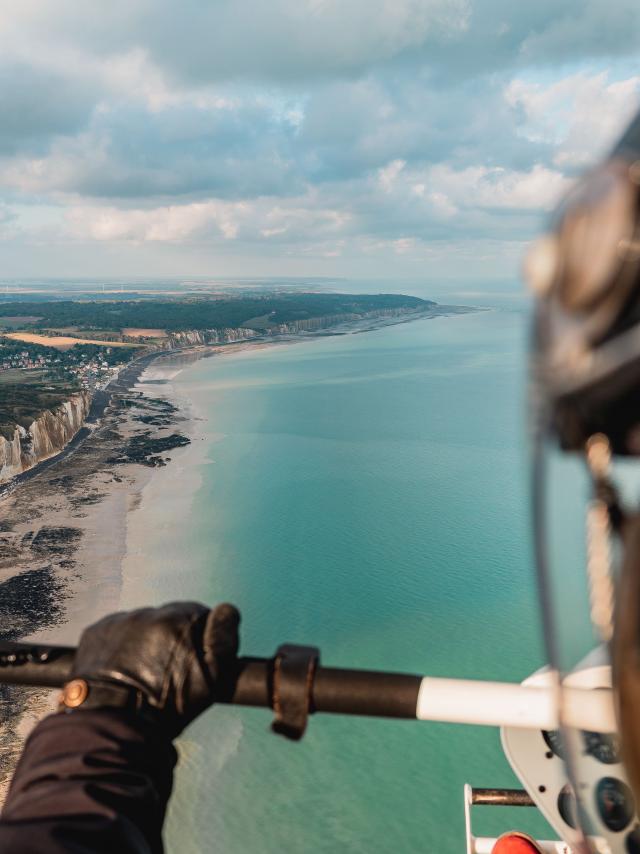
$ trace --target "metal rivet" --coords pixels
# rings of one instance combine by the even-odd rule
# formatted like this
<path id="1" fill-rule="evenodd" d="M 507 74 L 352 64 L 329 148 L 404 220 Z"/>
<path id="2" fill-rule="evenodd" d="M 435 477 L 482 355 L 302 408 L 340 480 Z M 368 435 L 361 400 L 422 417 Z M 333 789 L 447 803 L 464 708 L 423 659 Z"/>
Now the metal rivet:
<path id="1" fill-rule="evenodd" d="M 89 692 L 89 687 L 86 681 L 82 679 L 73 679 L 64 686 L 62 694 L 62 703 L 69 708 L 76 708 L 83 704 L 87 697 Z"/>

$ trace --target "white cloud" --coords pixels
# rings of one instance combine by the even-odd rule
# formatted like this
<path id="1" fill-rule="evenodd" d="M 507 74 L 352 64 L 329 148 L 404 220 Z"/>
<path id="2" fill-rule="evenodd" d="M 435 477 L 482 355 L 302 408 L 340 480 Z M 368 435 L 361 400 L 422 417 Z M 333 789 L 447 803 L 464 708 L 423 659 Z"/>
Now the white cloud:
<path id="1" fill-rule="evenodd" d="M 396 254 L 403 255 L 408 253 L 415 249 L 417 242 L 415 238 L 411 237 L 402 237 L 394 240 L 392 243 L 393 248 Z"/>
<path id="2" fill-rule="evenodd" d="M 487 209 L 548 210 L 558 201 L 560 196 L 567 190 L 571 182 L 560 173 L 538 164 L 528 171 L 507 170 L 501 167 L 490 168 L 483 166 L 470 167 L 460 170 L 455 170 L 446 165 L 439 165 L 432 168 L 429 173 L 427 184 L 442 202 L 448 201 L 458 207 Z"/>
<path id="3" fill-rule="evenodd" d="M 404 160 L 396 159 L 384 167 L 378 170 L 378 179 L 380 187 L 387 193 L 390 193 L 399 175 L 407 164 Z"/>
<path id="4" fill-rule="evenodd" d="M 343 210 L 334 210 L 310 204 L 309 199 L 295 199 L 284 205 L 274 205 L 267 198 L 252 203 L 211 200 L 203 202 L 164 206 L 148 209 L 123 209 L 112 206 L 90 205 L 74 205 L 65 212 L 66 230 L 71 237 L 99 241 L 125 241 L 139 243 L 187 243 L 193 240 L 216 241 L 286 239 L 294 242 L 301 239 L 325 240 L 335 234 L 338 240 L 351 223 L 351 214 Z"/>
<path id="5" fill-rule="evenodd" d="M 606 152 L 636 112 L 640 103 L 640 75 L 612 82 L 607 71 L 596 74 L 576 73 L 546 85 L 515 78 L 505 89 L 505 98 L 509 104 L 523 110 L 526 121 L 519 131 L 533 141 L 547 142 L 555 147 L 554 162 L 559 167 L 574 169 L 591 164 Z"/>
<path id="6" fill-rule="evenodd" d="M 444 219 L 448 219 L 456 215 L 458 209 L 445 192 L 437 191 L 428 194 L 427 197 L 435 214 L 440 216 Z"/>
<path id="7" fill-rule="evenodd" d="M 393 164 L 383 171 L 385 180 L 378 174 L 378 185 L 385 194 L 395 193 L 395 199 L 416 200 L 438 218 L 449 218 L 463 210 L 470 211 L 476 209 L 488 211 L 501 210 L 540 211 L 548 210 L 570 186 L 571 181 L 560 172 L 538 164 L 527 170 L 510 170 L 503 167 L 471 166 L 461 169 L 456 169 L 445 163 L 430 167 L 425 170 L 392 168 Z M 390 169 L 392 178 L 387 174 Z"/>
<path id="8" fill-rule="evenodd" d="M 448 39 L 466 31 L 470 18 L 470 0 L 331 0 L 220 0 L 216 1 L 184 0 L 180 6 L 173 0 L 114 0 L 98 9 L 82 0 L 21 0 L 21 4 L 0 0 L 0 55 L 16 51 L 16 44 L 25 52 L 49 52 L 57 45 L 60 55 L 83 47 L 100 61 L 142 46 L 153 62 L 166 69 L 173 78 L 209 83 L 240 76 L 292 80 L 338 73 L 360 72 L 378 61 L 390 59 L 435 41 Z"/>
<path id="9" fill-rule="evenodd" d="M 323 201 L 314 193 L 303 199 L 296 198 L 270 207 L 267 200 L 263 200 L 254 207 L 255 227 L 262 237 L 267 238 L 287 236 L 294 239 L 301 235 L 307 236 L 314 235 L 320 240 L 331 234 L 341 234 L 344 230 L 349 228 L 352 221 L 352 214 L 346 209 L 333 209 L 323 206 Z"/>
<path id="10" fill-rule="evenodd" d="M 428 192 L 427 185 L 421 181 L 413 184 L 410 188 L 410 193 L 420 199 L 427 201 L 435 215 L 445 219 L 452 218 L 458 211 L 458 209 L 445 192 L 439 191 Z"/>
<path id="11" fill-rule="evenodd" d="M 241 203 L 211 202 L 167 206 L 149 210 L 124 210 L 113 207 L 94 207 L 80 206 L 71 208 L 66 216 L 69 230 L 72 236 L 100 241 L 165 242 L 181 242 L 198 235 L 213 233 L 227 240 L 236 238 L 241 220 L 248 212 L 248 205 Z"/>
<path id="12" fill-rule="evenodd" d="M 565 63 L 582 56 L 603 57 L 617 57 L 623 55 L 636 57 L 640 43 L 640 18 L 637 0 L 566 0 L 562 2 L 539 0 L 528 5 L 539 11 L 540 20 L 525 33 L 518 48 L 522 60 L 535 63 L 540 61 Z"/>
<path id="13" fill-rule="evenodd" d="M 639 22 L 628 21 L 638 0 L 573 0 L 512 5 L 491 0 L 236 0 L 113 0 L 99 9 L 80 0 L 0 0 L 0 233 L 6 246 L 14 232 L 38 242 L 81 240 L 99 247 L 118 242 L 118 252 L 183 252 L 187 263 L 194 244 L 250 256 L 346 258 L 359 252 L 385 252 L 398 264 L 425 257 L 437 246 L 495 240 L 495 254 L 532 236 L 541 216 L 569 186 L 568 176 L 603 153 L 639 103 L 640 76 L 607 70 L 609 58 L 632 48 Z M 568 76 L 553 57 L 566 55 L 583 69 Z M 18 209 L 19 230 L 2 215 L 3 201 Z M 47 207 L 46 223 L 36 212 Z"/>

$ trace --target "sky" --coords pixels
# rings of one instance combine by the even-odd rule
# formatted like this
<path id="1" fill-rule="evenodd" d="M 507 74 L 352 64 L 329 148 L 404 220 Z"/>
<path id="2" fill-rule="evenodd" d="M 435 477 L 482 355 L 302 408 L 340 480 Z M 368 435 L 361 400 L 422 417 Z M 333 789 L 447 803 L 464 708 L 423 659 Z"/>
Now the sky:
<path id="1" fill-rule="evenodd" d="M 0 278 L 95 276 L 328 276 L 484 280 L 517 278 L 522 253 L 570 182 L 607 150 L 640 106 L 640 6 L 636 0 L 280 0 L 112 0 L 108 4 L 81 0 L 0 0 Z"/>

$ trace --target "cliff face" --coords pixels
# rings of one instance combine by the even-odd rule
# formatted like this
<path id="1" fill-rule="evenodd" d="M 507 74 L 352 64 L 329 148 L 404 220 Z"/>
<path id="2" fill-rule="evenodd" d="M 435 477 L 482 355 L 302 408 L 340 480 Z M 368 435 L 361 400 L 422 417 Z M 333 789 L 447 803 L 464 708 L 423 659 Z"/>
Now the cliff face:
<path id="1" fill-rule="evenodd" d="M 243 328 L 224 328 L 222 329 L 215 329 L 195 331 L 188 331 L 171 333 L 163 346 L 170 349 L 208 344 L 215 344 L 230 343 L 250 339 L 255 337 L 260 334 L 256 330 Z"/>
<path id="2" fill-rule="evenodd" d="M 260 329 L 242 328 L 233 328 L 213 329 L 197 331 L 195 330 L 171 333 L 163 347 L 170 349 L 190 346 L 229 343 L 251 339 L 261 335 L 284 335 L 315 331 L 332 327 L 344 323 L 370 319 L 399 317 L 410 314 L 416 315 L 424 313 L 432 309 L 435 303 L 429 302 L 425 309 L 416 309 L 414 306 L 375 310 L 362 313 L 348 313 L 324 315 L 280 324 Z"/>
<path id="3" fill-rule="evenodd" d="M 69 400 L 54 409 L 42 412 L 31 424 L 28 429 L 17 425 L 11 440 L 0 436 L 0 482 L 5 481 L 25 470 L 30 468 L 40 461 L 61 451 L 81 427 L 90 407 L 91 397 L 88 392 L 82 391 L 71 396 Z"/>
<path id="4" fill-rule="evenodd" d="M 374 310 L 363 313 L 347 313 L 322 316 L 281 324 L 270 329 L 271 334 L 294 334 L 298 332 L 313 331 L 329 328 L 344 323 L 371 319 L 394 318 L 411 314 L 417 316 L 431 310 L 434 304 L 430 303 L 426 308 L 421 310 L 414 307 L 406 307 Z"/>

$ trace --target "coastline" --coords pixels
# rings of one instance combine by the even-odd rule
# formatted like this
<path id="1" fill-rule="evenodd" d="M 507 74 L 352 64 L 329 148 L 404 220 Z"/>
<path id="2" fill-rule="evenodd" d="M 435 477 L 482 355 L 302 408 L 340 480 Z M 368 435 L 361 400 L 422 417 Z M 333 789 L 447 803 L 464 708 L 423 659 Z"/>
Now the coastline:
<path id="1" fill-rule="evenodd" d="M 199 468 L 204 464 L 208 445 L 204 435 L 204 423 L 189 400 L 171 386 L 171 379 L 189 365 L 203 358 L 296 341 L 274 340 L 203 346 L 153 353 L 124 369 L 91 416 L 91 424 L 72 446 L 18 476 L 0 495 L 0 639 L 26 639 L 75 645 L 84 627 L 112 611 L 160 602 L 155 591 L 167 588 L 154 584 L 163 568 L 154 566 L 153 575 L 139 557 L 148 535 L 148 514 L 160 509 L 166 516 L 156 524 L 169 525 L 186 513 L 200 483 Z M 0 805 L 25 737 L 41 717 L 55 708 L 57 691 L 0 685 Z M 117 458 L 131 438 L 151 432 L 151 441 L 177 433 L 189 437 L 189 445 L 172 447 L 156 466 Z M 175 578 L 175 598 L 182 598 L 179 576 Z M 140 418 L 152 419 L 151 424 L 140 424 Z M 144 501 L 145 513 L 135 513 Z"/>
<path id="2" fill-rule="evenodd" d="M 188 518 L 193 500 L 202 482 L 201 467 L 207 463 L 208 443 L 207 422 L 195 407 L 194 402 L 179 391 L 173 381 L 178 374 L 195 362 L 214 354 L 196 352 L 173 357 L 167 357 L 146 369 L 136 388 L 146 395 L 159 393 L 180 410 L 181 428 L 191 440 L 190 444 L 173 452 L 171 462 L 167 467 L 154 470 L 140 487 L 137 500 L 127 514 L 124 535 L 124 552 L 121 565 L 121 606 L 130 608 L 161 604 L 170 598 L 184 598 L 184 573 L 188 572 L 183 554 L 179 571 L 175 573 L 172 558 L 168 554 L 160 565 L 154 560 L 153 573 L 149 573 L 149 561 L 147 550 L 150 543 L 149 531 L 179 529 L 184 519 Z M 180 542 L 179 530 L 176 530 L 176 542 Z"/>
<path id="3" fill-rule="evenodd" d="M 27 639 L 76 645 L 84 626 L 119 608 L 121 600 L 121 564 L 126 552 L 126 522 L 128 514 L 139 503 L 141 492 L 152 477 L 154 462 L 164 468 L 165 460 L 150 452 L 137 461 L 129 461 L 128 446 L 132 438 L 150 434 L 149 448 L 155 439 L 180 429 L 181 415 L 167 400 L 168 414 L 155 404 L 166 401 L 156 395 L 144 395 L 139 384 L 145 370 L 164 354 L 153 353 L 127 366 L 91 409 L 81 437 L 77 434 L 64 450 L 18 476 L 0 491 L 0 639 Z M 56 692 L 0 685 L 0 802 L 24 738 L 39 718 L 54 708 Z M 149 426 L 139 419 L 153 419 Z"/>
<path id="4" fill-rule="evenodd" d="M 181 599 L 183 574 L 189 570 L 182 555 L 181 572 L 176 572 L 179 555 L 168 555 L 165 565 L 155 567 L 151 576 L 144 552 L 150 528 L 177 525 L 187 516 L 199 486 L 211 437 L 205 420 L 171 382 L 180 371 L 201 358 L 289 344 L 320 337 L 360 333 L 391 324 L 372 321 L 365 326 L 348 324 L 317 332 L 275 336 L 228 344 L 206 345 L 149 354 L 124 368 L 103 400 L 96 401 L 82 430 L 87 430 L 76 444 L 21 475 L 8 491 L 0 492 L 0 609 L 3 638 L 29 638 L 75 645 L 83 627 L 110 611 L 166 601 L 168 590 Z M 55 693 L 37 689 L 12 689 L 0 686 L 0 800 L 26 734 L 43 714 L 54 707 Z M 189 445 L 169 449 L 170 462 L 153 467 L 117 458 L 131 438 L 146 432 L 154 438 L 178 433 L 189 437 Z M 441 306 L 444 310 L 420 319 L 470 311 Z M 410 317 L 392 324 L 411 322 L 418 318 Z"/>

